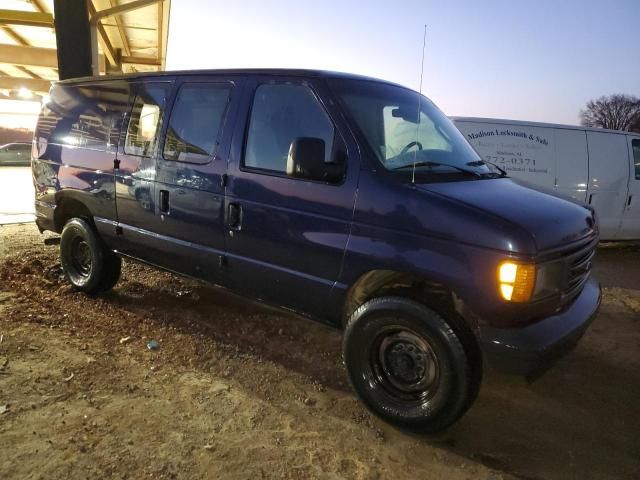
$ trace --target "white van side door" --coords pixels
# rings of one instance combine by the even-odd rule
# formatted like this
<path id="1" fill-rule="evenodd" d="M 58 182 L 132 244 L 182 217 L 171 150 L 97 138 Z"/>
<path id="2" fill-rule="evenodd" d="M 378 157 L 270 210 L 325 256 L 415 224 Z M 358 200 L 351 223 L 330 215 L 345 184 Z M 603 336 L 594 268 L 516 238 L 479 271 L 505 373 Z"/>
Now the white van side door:
<path id="1" fill-rule="evenodd" d="M 620 239 L 640 239 L 640 135 L 635 136 L 629 135 L 627 137 L 629 153 L 629 166 L 630 172 L 628 186 L 628 193 L 623 214 L 620 235 Z"/>
<path id="2" fill-rule="evenodd" d="M 587 131 L 587 139 L 589 155 L 589 182 L 587 196 L 587 203 L 595 207 L 599 219 L 601 240 L 619 239 L 622 217 L 627 199 L 627 194 L 629 175 L 629 156 L 626 135 L 604 132 Z"/>
<path id="3" fill-rule="evenodd" d="M 555 129 L 556 173 L 556 188 L 558 192 L 582 202 L 587 202 L 586 195 L 589 177 L 588 170 L 588 154 L 586 132 L 581 130 L 569 129 Z"/>

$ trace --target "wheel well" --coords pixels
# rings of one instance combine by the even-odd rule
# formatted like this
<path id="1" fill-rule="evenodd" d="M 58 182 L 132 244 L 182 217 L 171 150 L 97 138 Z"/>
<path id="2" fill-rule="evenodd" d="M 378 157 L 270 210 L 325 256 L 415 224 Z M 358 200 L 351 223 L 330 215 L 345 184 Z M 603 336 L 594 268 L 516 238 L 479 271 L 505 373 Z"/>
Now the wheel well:
<path id="1" fill-rule="evenodd" d="M 54 212 L 54 223 L 56 231 L 60 233 L 67 221 L 73 218 L 82 218 L 88 221 L 93 225 L 93 219 L 90 210 L 81 202 L 72 198 L 63 198 L 58 204 Z"/>
<path id="2" fill-rule="evenodd" d="M 462 319 L 464 307 L 462 301 L 452 290 L 441 284 L 412 273 L 387 270 L 373 270 L 361 276 L 348 291 L 343 306 L 342 324 L 345 325 L 350 315 L 362 304 L 375 297 L 391 295 L 408 297 L 428 306 L 443 316 L 450 319 Z M 471 329 L 475 329 L 475 319 L 467 317 L 465 322 Z"/>
<path id="3" fill-rule="evenodd" d="M 348 291 L 343 307 L 342 327 L 344 328 L 351 314 L 360 306 L 374 297 L 389 296 L 401 296 L 406 297 L 426 305 L 444 318 L 459 337 L 472 364 L 479 368 L 474 369 L 477 379 L 481 378 L 482 355 L 474 332 L 478 330 L 479 320 L 465 305 L 463 301 L 455 292 L 443 285 L 418 275 L 410 273 L 386 270 L 373 270 L 360 277 Z"/>

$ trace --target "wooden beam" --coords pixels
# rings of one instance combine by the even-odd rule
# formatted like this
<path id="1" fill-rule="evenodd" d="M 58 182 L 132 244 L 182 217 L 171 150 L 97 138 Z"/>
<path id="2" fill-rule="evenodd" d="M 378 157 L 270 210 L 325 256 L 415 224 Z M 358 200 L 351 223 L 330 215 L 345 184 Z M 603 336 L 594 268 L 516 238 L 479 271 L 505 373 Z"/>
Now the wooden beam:
<path id="1" fill-rule="evenodd" d="M 96 22 L 103 18 L 143 8 L 163 0 L 135 0 L 126 4 L 118 5 L 108 9 L 98 11 L 96 15 L 91 17 L 91 22 Z"/>
<path id="2" fill-rule="evenodd" d="M 10 45 L 3 44 L 0 50 L 0 63 L 5 63 L 14 65 L 31 66 L 54 68 L 58 68 L 56 49 L 50 49 L 37 47 Z M 101 64 L 104 64 L 104 55 L 100 55 Z"/>
<path id="3" fill-rule="evenodd" d="M 125 56 L 131 56 L 131 52 L 128 41 L 125 28 L 124 28 L 121 20 L 119 15 L 114 15 L 115 22 L 118 29 L 121 40 L 122 46 L 123 51 Z M 109 0 L 109 4 L 112 9 L 115 6 L 113 0 Z"/>
<path id="4" fill-rule="evenodd" d="M 157 42 L 158 46 L 157 51 L 157 58 L 162 66 L 163 53 L 162 34 L 163 28 L 162 30 L 163 22 L 163 6 L 164 2 L 160 1 L 158 4 L 158 8 L 157 35 Z"/>
<path id="5" fill-rule="evenodd" d="M 116 52 L 104 27 L 98 22 L 97 28 L 100 35 L 99 38 L 103 51 L 110 65 L 114 67 L 118 66 L 117 56 Z M 96 13 L 96 9 L 91 1 L 88 2 L 90 16 L 92 16 Z"/>
<path id="6" fill-rule="evenodd" d="M 53 68 L 57 67 L 57 55 L 55 49 L 49 49 L 25 46 L 7 45 L 3 45 L 0 51 L 0 62 L 17 65 L 28 66 L 46 67 Z"/>
<path id="7" fill-rule="evenodd" d="M 10 27 L 6 25 L 0 25 L 0 28 L 11 38 L 20 45 L 25 46 L 29 46 L 29 42 L 23 37 Z M 41 76 L 22 66 L 16 66 L 17 69 L 28 75 L 32 78 L 42 78 Z"/>
<path id="8" fill-rule="evenodd" d="M 11 38 L 18 44 L 24 46 L 28 46 L 29 44 L 27 40 L 10 27 L 6 25 L 0 25 L 0 28 Z"/>
<path id="9" fill-rule="evenodd" d="M 47 93 L 51 85 L 50 81 L 39 79 L 13 77 L 4 75 L 0 75 L 0 89 L 20 90 L 20 88 L 26 88 L 34 92 Z"/>
<path id="10" fill-rule="evenodd" d="M 153 57 L 126 56 L 122 56 L 120 61 L 124 64 L 136 64 L 141 65 L 160 66 L 160 62 L 157 58 Z"/>
<path id="11" fill-rule="evenodd" d="M 54 20 L 52 15 L 48 13 L 23 11 L 0 9 L 0 24 L 19 25 L 54 28 Z"/>
<path id="12" fill-rule="evenodd" d="M 38 12 L 43 13 L 48 13 L 43 4 L 41 1 L 42 0 L 30 0 L 32 5 L 33 5 Z"/>
<path id="13" fill-rule="evenodd" d="M 16 65 L 15 68 L 16 68 L 26 74 L 30 76 L 28 77 L 35 79 L 39 79 L 44 78 L 39 75 L 35 73 L 27 68 L 23 66 Z"/>
<path id="14" fill-rule="evenodd" d="M 51 13 L 45 7 L 42 2 L 42 0 L 30 0 L 31 3 L 36 10 L 37 11 L 41 13 Z M 52 69 L 57 78 L 58 72 L 57 68 L 53 68 L 55 69 Z M 27 71 L 29 71 L 23 67 L 17 67 Z M 55 26 L 55 19 L 54 21 L 54 28 Z M 39 75 L 38 78 L 42 78 Z M 34 75 L 36 74 L 31 74 Z"/>

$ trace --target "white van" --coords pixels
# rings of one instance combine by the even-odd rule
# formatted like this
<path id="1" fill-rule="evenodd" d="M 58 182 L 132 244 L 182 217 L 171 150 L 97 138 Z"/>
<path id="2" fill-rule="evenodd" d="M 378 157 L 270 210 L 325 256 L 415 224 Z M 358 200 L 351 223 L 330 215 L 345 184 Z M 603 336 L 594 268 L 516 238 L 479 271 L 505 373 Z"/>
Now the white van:
<path id="1" fill-rule="evenodd" d="M 467 139 L 486 160 L 496 164 L 508 172 L 509 176 L 556 191 L 594 206 L 598 215 L 602 240 L 627 240 L 640 239 L 640 134 L 612 130 L 498 119 L 453 117 L 454 123 Z"/>

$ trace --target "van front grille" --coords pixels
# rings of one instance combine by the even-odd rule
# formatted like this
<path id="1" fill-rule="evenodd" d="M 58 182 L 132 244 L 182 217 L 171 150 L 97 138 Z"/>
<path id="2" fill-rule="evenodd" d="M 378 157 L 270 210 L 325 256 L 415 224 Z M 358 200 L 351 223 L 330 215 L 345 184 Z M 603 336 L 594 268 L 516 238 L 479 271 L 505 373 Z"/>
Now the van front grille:
<path id="1" fill-rule="evenodd" d="M 576 251 L 572 251 L 564 255 L 566 263 L 566 271 L 567 273 L 565 287 L 562 292 L 563 298 L 568 301 L 576 296 L 582 289 L 584 285 L 590 277 L 593 260 L 598 242 L 597 238 Z"/>

